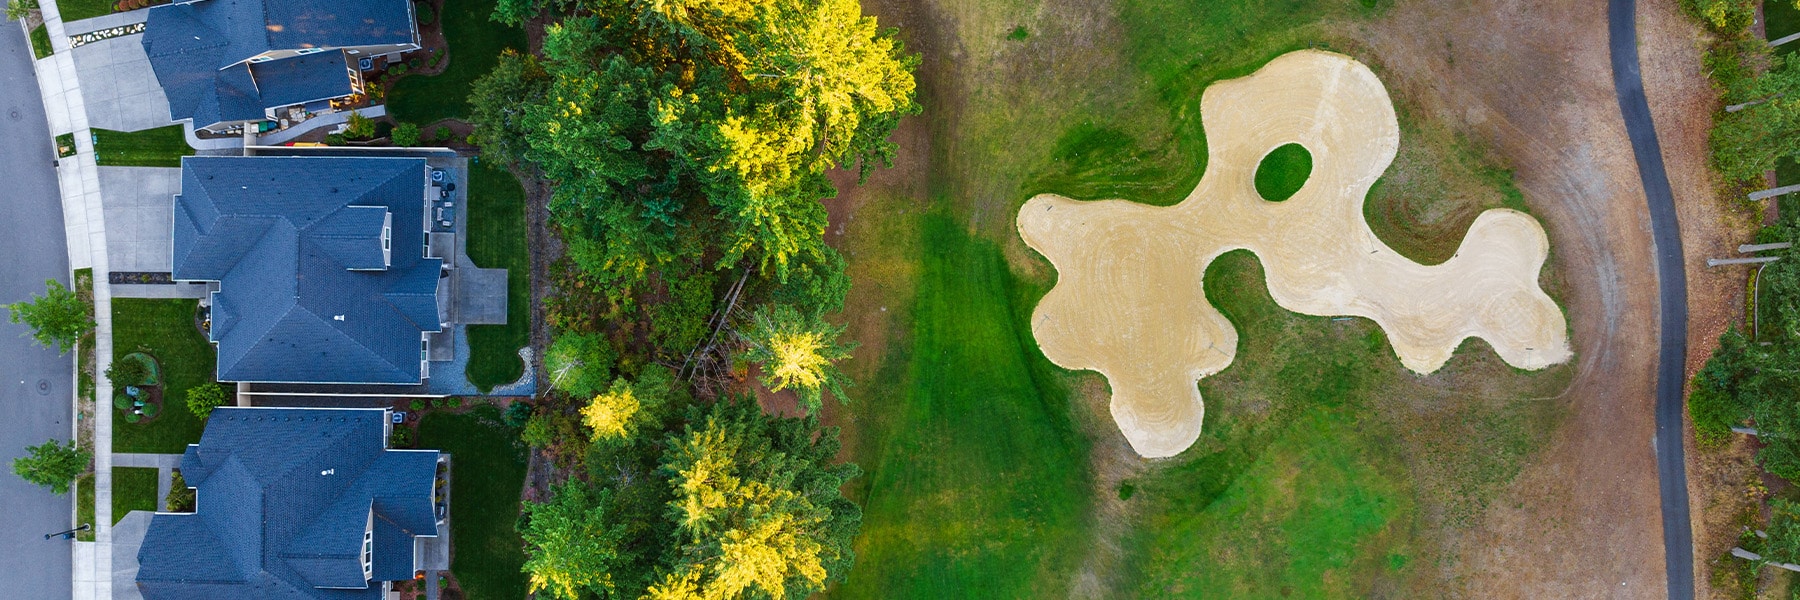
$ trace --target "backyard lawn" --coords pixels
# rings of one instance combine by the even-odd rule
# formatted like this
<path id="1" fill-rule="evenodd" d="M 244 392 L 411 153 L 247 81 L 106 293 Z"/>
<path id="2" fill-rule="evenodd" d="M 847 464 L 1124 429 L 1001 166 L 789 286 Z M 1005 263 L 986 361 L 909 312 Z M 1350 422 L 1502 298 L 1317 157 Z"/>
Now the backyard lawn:
<path id="1" fill-rule="evenodd" d="M 195 154 L 193 149 L 187 144 L 182 126 L 178 124 L 135 132 L 123 132 L 94 128 L 96 161 L 99 166 L 173 167 L 179 167 L 181 158 Z"/>
<path id="2" fill-rule="evenodd" d="M 119 298 L 113 300 L 114 361 L 134 352 L 145 352 L 157 360 L 163 382 L 164 408 L 154 420 L 136 424 L 124 422 L 121 413 L 115 413 L 113 440 L 115 453 L 182 453 L 189 443 L 198 443 L 204 423 L 187 410 L 185 402 L 187 390 L 195 386 L 212 384 L 215 362 L 215 350 L 193 324 L 197 301 L 189 299 L 141 299 Z M 100 409 L 113 410 L 109 404 L 103 403 Z"/>
<path id="3" fill-rule="evenodd" d="M 452 455 L 451 517 L 453 553 L 452 569 L 467 598 L 524 598 L 527 594 L 527 581 L 521 569 L 524 562 L 523 543 L 513 526 L 520 512 L 520 500 L 527 463 L 525 451 L 516 431 L 501 424 L 498 409 L 484 404 L 465 414 L 428 414 L 423 420 L 419 449 L 437 449 Z"/>
<path id="4" fill-rule="evenodd" d="M 131 511 L 140 510 L 155 512 L 160 508 L 157 496 L 158 486 L 158 469 L 152 468 L 122 467 L 114 467 L 112 482 L 112 517 L 115 524 Z"/>
<path id="5" fill-rule="evenodd" d="M 502 50 L 509 47 L 524 52 L 529 48 L 525 32 L 521 28 L 502 25 L 489 19 L 495 5 L 495 0 L 471 0 L 446 3 L 439 16 L 449 48 L 448 66 L 444 72 L 435 76 L 414 76 L 402 78 L 388 93 L 388 111 L 397 120 L 424 126 L 443 119 L 459 117 L 468 113 L 467 94 L 475 80 L 493 69 Z"/>
<path id="6" fill-rule="evenodd" d="M 529 343 L 530 320 L 529 291 L 530 265 L 526 240 L 524 193 L 516 178 L 504 169 L 477 163 L 471 167 L 468 192 L 469 226 L 467 252 L 471 260 L 479 267 L 508 269 L 508 320 L 506 325 L 475 325 L 467 327 L 471 356 L 465 371 L 469 381 L 485 392 L 496 386 L 517 381 L 525 368 L 516 351 Z"/>

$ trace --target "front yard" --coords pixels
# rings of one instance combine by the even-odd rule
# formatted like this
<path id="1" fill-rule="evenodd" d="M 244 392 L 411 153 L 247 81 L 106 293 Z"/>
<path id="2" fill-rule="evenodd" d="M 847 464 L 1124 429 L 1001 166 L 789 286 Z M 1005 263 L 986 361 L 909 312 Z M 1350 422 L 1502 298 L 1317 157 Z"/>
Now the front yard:
<path id="1" fill-rule="evenodd" d="M 114 467 L 112 478 L 112 518 L 115 525 L 131 511 L 140 510 L 155 512 L 160 508 L 157 496 L 159 471 L 155 468 Z"/>
<path id="2" fill-rule="evenodd" d="M 215 353 L 212 346 L 193 324 L 198 301 L 187 299 L 144 299 L 118 298 L 113 300 L 113 360 L 117 361 L 134 352 L 142 352 L 155 358 L 160 369 L 164 407 L 156 418 L 139 423 L 127 423 L 120 412 L 114 412 L 113 439 L 115 453 L 183 453 L 188 444 L 199 442 L 204 422 L 187 410 L 185 402 L 187 390 L 196 386 L 214 384 Z M 109 399 L 100 406 L 105 410 L 113 410 Z M 114 394 L 123 393 L 123 389 L 115 389 Z"/>
<path id="3" fill-rule="evenodd" d="M 422 419 L 419 448 L 440 450 L 452 456 L 451 518 L 453 553 L 452 571 L 468 598 L 522 598 L 527 596 L 527 580 L 521 569 L 524 563 L 523 542 L 513 527 L 521 509 L 521 497 L 527 465 L 526 452 L 516 430 L 502 425 L 498 409 L 484 404 L 464 414 L 432 412 Z"/>
<path id="4" fill-rule="evenodd" d="M 525 368 L 516 351 L 529 344 L 530 322 L 530 304 L 529 289 L 530 263 L 527 245 L 524 192 L 517 179 L 508 171 L 491 165 L 478 163 L 471 165 L 467 205 L 469 209 L 467 254 L 477 266 L 485 268 L 503 268 L 508 270 L 507 325 L 474 325 L 467 327 L 471 356 L 466 368 L 467 379 L 483 391 L 515 381 L 523 374 Z"/>
<path id="5" fill-rule="evenodd" d="M 194 155 L 194 150 L 187 144 L 182 125 L 177 124 L 158 128 L 134 132 L 123 132 L 93 128 L 96 161 L 99 166 L 157 167 L 179 167 L 181 157 Z"/>
<path id="6" fill-rule="evenodd" d="M 489 18 L 496 4 L 495 0 L 457 0 L 446 4 L 438 13 L 449 49 L 448 65 L 443 73 L 433 76 L 412 76 L 401 78 L 388 93 L 388 111 L 397 121 L 414 123 L 423 127 L 444 119 L 462 117 L 469 110 L 466 98 L 475 80 L 493 69 L 502 50 L 509 47 L 525 53 L 528 49 L 528 39 L 523 29 L 493 22 Z"/>

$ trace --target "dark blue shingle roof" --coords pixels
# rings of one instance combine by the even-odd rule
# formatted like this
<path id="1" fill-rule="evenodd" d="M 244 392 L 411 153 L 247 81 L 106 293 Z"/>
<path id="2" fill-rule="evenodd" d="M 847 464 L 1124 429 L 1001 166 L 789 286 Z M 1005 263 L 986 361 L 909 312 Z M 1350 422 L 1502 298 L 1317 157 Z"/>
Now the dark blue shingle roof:
<path id="1" fill-rule="evenodd" d="M 139 587 L 146 599 L 247 598 L 344 599 L 380 598 L 380 586 L 363 579 L 360 554 L 365 526 L 374 526 L 373 581 L 401 580 L 412 576 L 412 535 L 437 535 L 431 496 L 438 452 L 385 450 L 385 412 L 379 409 L 269 409 L 222 407 L 214 411 L 199 444 L 190 446 L 181 463 L 185 480 L 198 490 L 195 514 L 156 514 L 139 552 Z"/>
<path id="2" fill-rule="evenodd" d="M 173 120 L 192 119 L 197 127 L 262 118 L 264 109 L 351 94 L 348 57 L 336 48 L 418 43 L 408 0 L 197 0 L 150 8 L 142 43 L 168 99 Z M 292 51 L 319 47 L 331 51 L 259 63 L 250 69 L 243 62 L 270 51 Z"/>
<path id="3" fill-rule="evenodd" d="M 183 160 L 183 189 L 175 199 L 174 278 L 221 282 L 213 298 L 211 338 L 218 343 L 217 376 L 226 381 L 313 383 L 413 384 L 421 382 L 421 333 L 441 331 L 437 308 L 442 260 L 423 257 L 425 163 L 416 158 L 189 157 Z M 392 223 L 391 252 L 383 253 L 381 236 L 386 223 Z"/>

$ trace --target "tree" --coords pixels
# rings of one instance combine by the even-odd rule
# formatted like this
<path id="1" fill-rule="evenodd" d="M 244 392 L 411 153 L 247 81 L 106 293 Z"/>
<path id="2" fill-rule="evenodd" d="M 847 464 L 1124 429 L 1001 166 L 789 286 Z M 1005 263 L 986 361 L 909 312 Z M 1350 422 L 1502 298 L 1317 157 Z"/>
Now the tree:
<path id="1" fill-rule="evenodd" d="M 750 327 L 743 335 L 751 344 L 744 356 L 745 360 L 760 365 L 763 372 L 762 383 L 773 392 L 793 388 L 811 412 L 818 410 L 822 402 L 822 392 L 827 392 L 842 401 L 847 398 L 842 389 L 850 382 L 834 363 L 849 357 L 854 346 L 837 341 L 845 327 L 832 325 L 816 314 L 806 318 L 790 305 L 762 305 L 757 309 Z"/>
<path id="2" fill-rule="evenodd" d="M 70 484 L 87 471 L 92 457 L 91 452 L 77 447 L 74 439 L 63 445 L 51 440 L 39 445 L 26 447 L 27 455 L 14 460 L 12 465 L 14 473 L 30 483 L 47 487 L 54 493 L 59 495 L 67 493 Z"/>
<path id="3" fill-rule="evenodd" d="M 650 367 L 643 371 L 637 384 L 633 385 L 623 379 L 616 379 L 607 391 L 598 395 L 582 410 L 583 422 L 589 428 L 595 442 L 618 443 L 637 436 L 640 431 L 661 423 L 662 409 L 673 382 L 672 376 L 668 370 L 660 367 Z"/>
<path id="4" fill-rule="evenodd" d="M 367 139 L 373 137 L 376 131 L 374 121 L 353 110 L 349 115 L 344 135 L 351 139 Z"/>
<path id="5" fill-rule="evenodd" d="M 224 390 L 220 385 L 212 384 L 201 384 L 188 390 L 186 400 L 188 409 L 196 416 L 203 419 L 207 418 L 215 408 L 225 405 L 229 400 Z"/>
<path id="6" fill-rule="evenodd" d="M 46 280 L 46 295 L 36 296 L 29 302 L 22 301 L 7 305 L 12 323 L 24 323 L 33 330 L 33 337 L 38 344 L 47 347 L 56 347 L 60 353 L 66 353 L 84 336 L 95 328 L 95 322 L 89 314 L 89 308 L 75 293 L 54 280 Z"/>
<path id="7" fill-rule="evenodd" d="M 528 145 L 525 138 L 524 112 L 527 104 L 520 99 L 541 97 L 549 87 L 550 77 L 534 56 L 508 48 L 502 51 L 495 69 L 475 80 L 468 98 L 470 104 L 475 137 L 479 138 L 483 156 L 491 160 L 511 165 L 521 164 Z"/>
<path id="8" fill-rule="evenodd" d="M 827 580 L 843 577 L 855 560 L 851 545 L 861 522 L 861 510 L 838 493 L 842 484 L 860 473 L 853 464 L 831 465 L 839 448 L 835 430 L 820 430 L 817 418 L 791 419 L 768 416 L 748 399 L 727 399 L 693 415 L 683 433 L 671 439 L 663 467 L 675 495 L 667 508 L 680 538 L 675 563 L 667 565 L 649 595 L 654 598 L 801 598 L 824 589 Z"/>
<path id="9" fill-rule="evenodd" d="M 140 359 L 128 356 L 111 362 L 105 373 L 107 380 L 115 386 L 133 386 L 142 385 L 150 376 L 150 369 Z"/>
<path id="10" fill-rule="evenodd" d="M 545 365 L 552 386 L 577 397 L 589 397 L 607 389 L 617 355 L 603 334 L 567 332 L 556 336 L 545 355 Z"/>
<path id="11" fill-rule="evenodd" d="M 410 123 L 399 123 L 392 131 L 392 140 L 396 146 L 405 147 L 412 147 L 417 145 L 420 139 L 420 129 L 417 125 Z"/>
<path id="12" fill-rule="evenodd" d="M 38 0 L 10 0 L 6 8 L 6 19 L 16 21 L 26 19 L 32 11 L 39 10 L 39 4 Z"/>
<path id="13" fill-rule="evenodd" d="M 553 490 L 552 500 L 545 503 L 525 502 L 524 526 L 520 532 L 527 545 L 527 560 L 523 568 L 530 578 L 530 593 L 545 592 L 551 597 L 566 600 L 577 600 L 587 593 L 610 596 L 614 586 L 610 572 L 622 554 L 620 549 L 621 535 L 619 526 L 608 522 L 609 493 L 592 491 L 579 481 L 570 481 Z"/>
<path id="14" fill-rule="evenodd" d="M 1800 504 L 1777 498 L 1770 501 L 1769 506 L 1771 515 L 1766 532 L 1768 536 L 1764 543 L 1763 555 L 1766 560 L 1782 563 L 1800 563 Z"/>

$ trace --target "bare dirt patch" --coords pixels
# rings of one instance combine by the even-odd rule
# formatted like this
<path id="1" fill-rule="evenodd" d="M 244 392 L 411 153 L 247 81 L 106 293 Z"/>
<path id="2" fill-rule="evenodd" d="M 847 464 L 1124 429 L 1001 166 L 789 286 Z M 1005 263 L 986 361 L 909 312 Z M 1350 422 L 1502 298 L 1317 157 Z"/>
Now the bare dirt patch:
<path id="1" fill-rule="evenodd" d="M 1536 283 L 1549 246 L 1537 222 L 1517 211 L 1490 210 L 1476 219 L 1460 251 L 1443 264 L 1424 267 L 1381 243 L 1362 219 L 1362 200 L 1397 152 L 1399 127 L 1388 96 L 1374 73 L 1348 56 L 1318 51 L 1299 51 L 1279 57 L 1249 77 L 1217 83 L 1207 89 L 1201 103 L 1212 158 L 1196 190 L 1173 208 L 1118 201 L 1080 202 L 1052 195 L 1038 196 L 1021 207 L 1017 224 L 1024 239 L 1056 265 L 1064 280 L 1038 305 L 1031 327 L 1047 357 L 1064 368 L 1100 370 L 1113 385 L 1112 415 L 1134 448 L 1145 457 L 1170 457 L 1188 448 L 1198 436 L 1204 410 L 1195 381 L 1227 367 L 1236 353 L 1237 332 L 1202 295 L 1205 266 L 1220 254 L 1236 248 L 1249 248 L 1266 262 L 1271 295 L 1283 307 L 1306 314 L 1367 316 L 1385 329 L 1403 364 L 1417 373 L 1436 371 L 1469 336 L 1486 339 L 1509 364 L 1534 370 L 1570 358 L 1564 316 Z M 1262 200 L 1252 185 L 1258 163 L 1271 149 L 1296 142 L 1310 150 L 1315 166 L 1304 186 L 1290 199 L 1277 203 Z"/>

